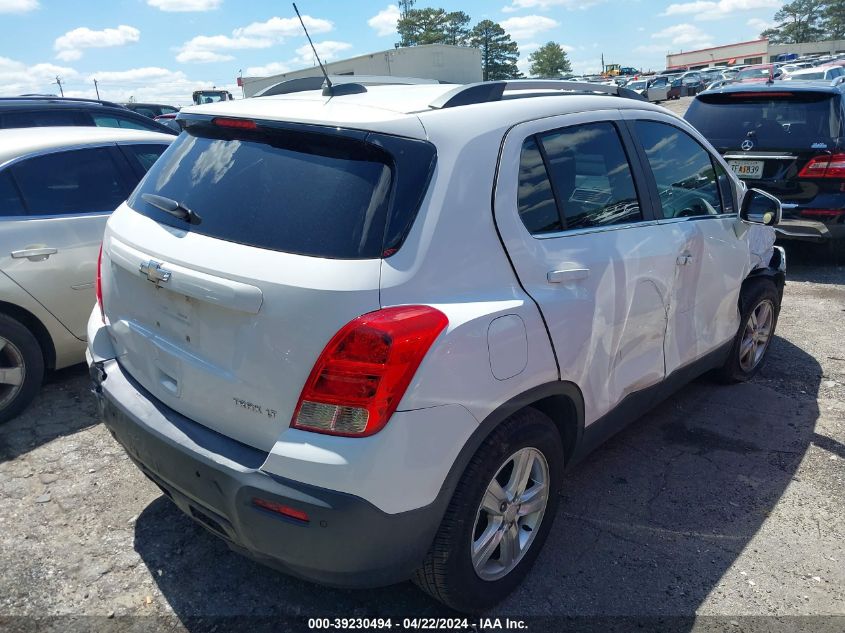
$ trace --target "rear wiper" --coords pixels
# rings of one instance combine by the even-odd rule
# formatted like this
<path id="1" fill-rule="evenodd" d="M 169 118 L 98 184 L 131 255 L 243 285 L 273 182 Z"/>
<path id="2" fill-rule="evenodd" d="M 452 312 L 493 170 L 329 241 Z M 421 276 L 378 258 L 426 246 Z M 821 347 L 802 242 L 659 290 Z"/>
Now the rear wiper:
<path id="1" fill-rule="evenodd" d="M 141 196 L 144 201 L 157 208 L 173 216 L 186 221 L 193 225 L 197 225 L 202 222 L 202 218 L 195 212 L 176 200 L 153 194 L 145 193 Z"/>

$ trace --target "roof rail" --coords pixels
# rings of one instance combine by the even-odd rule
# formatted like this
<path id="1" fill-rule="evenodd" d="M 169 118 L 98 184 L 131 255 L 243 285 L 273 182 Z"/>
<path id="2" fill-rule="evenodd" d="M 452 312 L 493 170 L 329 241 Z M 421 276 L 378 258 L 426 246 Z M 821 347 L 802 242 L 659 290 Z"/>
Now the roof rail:
<path id="1" fill-rule="evenodd" d="M 346 86 L 353 85 L 359 87 L 355 92 L 366 92 L 366 85 L 402 85 L 435 84 L 442 83 L 436 80 L 410 77 L 364 75 L 330 75 L 333 86 Z M 272 96 L 305 91 L 318 90 L 325 87 L 325 81 L 323 76 L 312 76 L 285 80 L 272 85 L 257 93 L 254 97 Z M 332 95 L 350 94 L 350 88 L 333 91 Z"/>
<path id="2" fill-rule="evenodd" d="M 461 85 L 435 99 L 429 106 L 434 109 L 438 109 L 498 101 L 503 100 L 505 91 L 531 91 L 554 90 L 564 93 L 597 93 L 645 101 L 646 99 L 632 90 L 617 86 L 560 80 L 532 80 L 515 80 L 484 82 Z"/>
<path id="3" fill-rule="evenodd" d="M 66 97 L 42 95 L 19 95 L 21 96 L 0 97 L 0 102 L 20 100 L 31 101 L 60 102 L 61 103 L 67 102 L 94 103 L 106 106 L 124 107 L 119 104 L 113 102 L 95 99 Z"/>

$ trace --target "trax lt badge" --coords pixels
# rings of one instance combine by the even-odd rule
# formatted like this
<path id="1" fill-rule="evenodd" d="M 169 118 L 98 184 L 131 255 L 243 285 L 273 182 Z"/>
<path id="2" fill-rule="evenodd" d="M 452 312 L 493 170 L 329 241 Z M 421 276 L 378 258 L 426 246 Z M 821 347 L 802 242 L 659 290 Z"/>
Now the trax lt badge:
<path id="1" fill-rule="evenodd" d="M 156 284 L 169 282 L 172 272 L 162 268 L 160 263 L 154 260 L 150 260 L 147 262 L 142 262 L 139 267 L 140 272 L 146 276 L 149 281 Z"/>
<path id="2" fill-rule="evenodd" d="M 742 141 L 741 146 L 740 146 L 743 151 L 748 151 L 752 149 L 754 145 L 753 141 L 749 139 L 747 139 Z"/>

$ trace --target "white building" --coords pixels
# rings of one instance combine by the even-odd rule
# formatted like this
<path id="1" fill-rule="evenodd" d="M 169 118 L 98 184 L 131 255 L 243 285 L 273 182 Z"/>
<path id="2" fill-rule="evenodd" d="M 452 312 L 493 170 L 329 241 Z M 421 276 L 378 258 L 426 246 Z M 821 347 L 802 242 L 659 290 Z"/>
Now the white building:
<path id="1" fill-rule="evenodd" d="M 396 48 L 324 64 L 329 75 L 359 75 L 412 77 L 438 80 L 451 83 L 471 83 L 483 80 L 480 49 L 440 44 L 433 44 L 410 47 Z M 322 75 L 319 66 L 313 67 L 267 77 L 243 77 L 244 96 L 249 97 L 272 85 L 285 80 Z"/>

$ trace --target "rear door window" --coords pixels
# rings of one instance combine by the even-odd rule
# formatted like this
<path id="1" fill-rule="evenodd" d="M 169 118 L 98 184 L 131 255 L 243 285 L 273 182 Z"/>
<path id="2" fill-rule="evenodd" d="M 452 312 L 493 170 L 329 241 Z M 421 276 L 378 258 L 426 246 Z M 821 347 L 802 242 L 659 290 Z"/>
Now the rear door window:
<path id="1" fill-rule="evenodd" d="M 814 147 L 825 149 L 835 147 L 837 138 L 843 134 L 843 125 L 839 111 L 838 98 L 833 93 L 802 91 L 790 92 L 785 88 L 777 91 L 739 92 L 699 96 L 693 101 L 684 118 L 695 127 L 719 150 L 738 149 L 743 141 L 750 141 L 754 150 L 807 150 Z"/>
<path id="2" fill-rule="evenodd" d="M 547 165 L 556 197 L 561 209 L 566 229 L 591 228 L 638 221 L 642 219 L 639 201 L 629 163 L 618 132 L 611 122 L 600 122 L 569 127 L 542 135 L 541 142 L 546 155 Z"/>
<path id="3" fill-rule="evenodd" d="M 563 228 L 542 156 L 535 140 L 532 136 L 524 142 L 521 152 L 518 188 L 518 208 L 519 214 L 525 226 L 531 234 L 538 234 L 559 231 Z"/>
<path id="4" fill-rule="evenodd" d="M 0 217 L 16 216 L 25 215 L 25 211 L 16 186 L 9 171 L 0 172 Z"/>
<path id="5" fill-rule="evenodd" d="M 635 121 L 635 128 L 638 137 L 643 146 L 657 186 L 664 218 L 672 218 L 716 215 L 722 213 L 722 208 L 714 164 L 709 153 L 687 133 L 669 124 L 651 121 Z"/>
<path id="6" fill-rule="evenodd" d="M 146 173 L 164 152 L 168 146 L 164 144 L 120 144 L 119 146 L 124 152 L 135 169 L 142 175 Z"/>
<path id="7" fill-rule="evenodd" d="M 92 117 L 95 125 L 99 127 L 104 127 L 128 129 L 155 131 L 160 131 L 160 129 L 153 125 L 148 125 L 142 121 L 109 113 L 110 114 L 93 114 Z"/>
<path id="8" fill-rule="evenodd" d="M 129 200 L 132 208 L 162 223 L 232 242 L 291 253 L 339 259 L 376 258 L 382 256 L 387 213 L 394 178 L 390 156 L 384 151 L 361 140 L 342 136 L 285 130 L 253 132 L 220 129 L 204 125 L 191 125 L 153 166 Z M 153 194 L 177 201 L 200 216 L 202 223 L 193 225 L 160 210 L 144 199 L 144 194 Z"/>
<path id="9" fill-rule="evenodd" d="M 56 215 L 110 212 L 122 203 L 129 192 L 109 148 L 102 147 L 68 151 L 30 158 L 10 167 L 10 171 L 21 193 L 29 215 Z"/>

